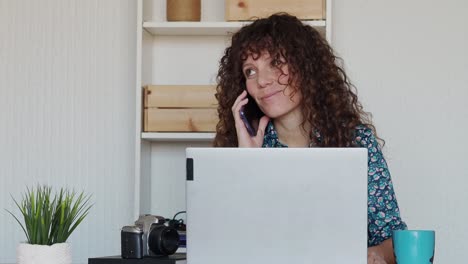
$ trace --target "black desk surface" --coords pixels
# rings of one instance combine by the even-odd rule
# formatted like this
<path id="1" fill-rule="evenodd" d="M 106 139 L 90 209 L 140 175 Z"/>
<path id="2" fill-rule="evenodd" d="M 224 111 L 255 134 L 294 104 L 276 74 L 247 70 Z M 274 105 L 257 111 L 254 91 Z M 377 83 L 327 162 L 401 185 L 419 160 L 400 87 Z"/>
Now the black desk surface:
<path id="1" fill-rule="evenodd" d="M 176 264 L 176 262 L 182 261 L 186 259 L 186 253 L 177 253 L 169 256 L 155 257 L 147 257 L 140 259 L 122 259 L 121 256 L 112 256 L 106 257 L 88 258 L 88 264 Z"/>

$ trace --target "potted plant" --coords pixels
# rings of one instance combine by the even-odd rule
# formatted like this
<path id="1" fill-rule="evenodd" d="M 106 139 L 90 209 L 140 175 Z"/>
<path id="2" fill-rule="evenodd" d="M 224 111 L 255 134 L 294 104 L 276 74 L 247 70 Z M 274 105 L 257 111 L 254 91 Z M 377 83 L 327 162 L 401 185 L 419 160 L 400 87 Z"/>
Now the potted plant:
<path id="1" fill-rule="evenodd" d="M 59 192 L 52 193 L 52 188 L 48 186 L 38 186 L 27 190 L 19 203 L 13 198 L 15 203 L 21 212 L 24 224 L 11 212 L 7 210 L 16 220 L 20 225 L 26 236 L 27 242 L 19 244 L 17 248 L 17 264 L 43 263 L 54 264 L 71 264 L 72 260 L 71 255 L 71 247 L 66 241 L 71 234 L 87 215 L 92 205 L 89 204 L 90 200 L 90 196 L 86 195 L 82 192 L 78 194 L 67 189 L 61 188 Z"/>

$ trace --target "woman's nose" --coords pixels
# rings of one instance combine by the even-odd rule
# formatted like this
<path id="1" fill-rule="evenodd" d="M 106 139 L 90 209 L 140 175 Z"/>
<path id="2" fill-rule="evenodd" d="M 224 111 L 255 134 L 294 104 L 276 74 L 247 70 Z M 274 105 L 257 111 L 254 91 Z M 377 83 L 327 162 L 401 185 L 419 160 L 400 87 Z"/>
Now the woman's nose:
<path id="1" fill-rule="evenodd" d="M 274 80 L 275 76 L 274 77 L 273 71 L 269 70 L 265 70 L 263 71 L 259 71 L 257 80 L 258 84 L 261 88 L 263 88 L 267 86 L 272 84 Z"/>

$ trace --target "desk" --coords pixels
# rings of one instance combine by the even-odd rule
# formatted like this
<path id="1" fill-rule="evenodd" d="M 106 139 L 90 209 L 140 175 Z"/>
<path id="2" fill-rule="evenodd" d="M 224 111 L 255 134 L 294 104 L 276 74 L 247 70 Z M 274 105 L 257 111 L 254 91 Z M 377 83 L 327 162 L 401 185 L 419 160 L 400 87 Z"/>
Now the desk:
<path id="1" fill-rule="evenodd" d="M 182 264 L 186 263 L 186 253 L 177 253 L 169 256 L 157 257 L 147 257 L 140 259 L 122 259 L 121 256 L 110 256 L 106 257 L 88 258 L 88 264 Z"/>

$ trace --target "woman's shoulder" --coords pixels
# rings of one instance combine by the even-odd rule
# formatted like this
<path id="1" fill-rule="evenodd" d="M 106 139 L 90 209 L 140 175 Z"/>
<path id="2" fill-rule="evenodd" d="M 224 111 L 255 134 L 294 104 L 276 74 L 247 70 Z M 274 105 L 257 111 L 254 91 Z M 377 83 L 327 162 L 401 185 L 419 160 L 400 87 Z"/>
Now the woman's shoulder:
<path id="1" fill-rule="evenodd" d="M 356 126 L 354 131 L 355 135 L 355 143 L 360 147 L 368 147 L 373 145 L 378 144 L 375 134 L 374 130 L 370 127 L 366 125 L 362 124 L 357 126 Z"/>

